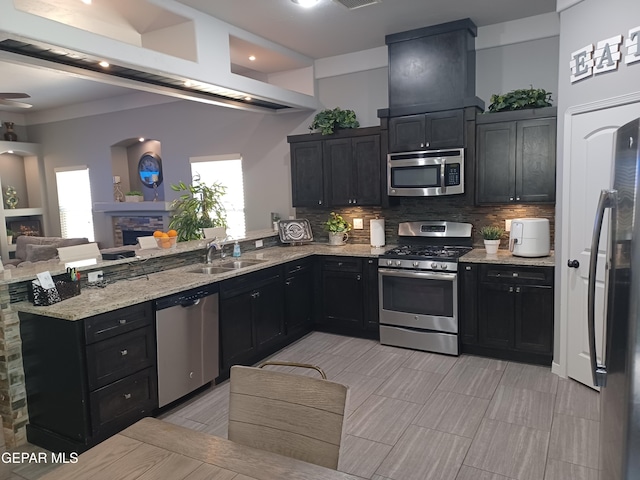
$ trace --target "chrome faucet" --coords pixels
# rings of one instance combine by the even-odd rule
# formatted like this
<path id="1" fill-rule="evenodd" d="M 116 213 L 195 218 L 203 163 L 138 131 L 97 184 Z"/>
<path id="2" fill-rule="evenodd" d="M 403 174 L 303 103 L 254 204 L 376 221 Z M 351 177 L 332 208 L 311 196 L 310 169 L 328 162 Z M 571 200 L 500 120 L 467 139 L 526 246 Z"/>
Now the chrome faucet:
<path id="1" fill-rule="evenodd" d="M 213 263 L 215 251 L 219 250 L 221 259 L 226 257 L 226 253 L 224 251 L 224 246 L 222 242 L 224 242 L 229 238 L 227 237 L 222 239 L 218 239 L 217 237 L 212 240 L 206 245 L 206 263 L 209 264 Z"/>
<path id="2" fill-rule="evenodd" d="M 220 249 L 220 245 L 217 243 L 217 239 L 213 239 L 213 240 L 206 244 L 206 263 L 209 264 L 213 263 L 213 259 L 216 250 Z"/>

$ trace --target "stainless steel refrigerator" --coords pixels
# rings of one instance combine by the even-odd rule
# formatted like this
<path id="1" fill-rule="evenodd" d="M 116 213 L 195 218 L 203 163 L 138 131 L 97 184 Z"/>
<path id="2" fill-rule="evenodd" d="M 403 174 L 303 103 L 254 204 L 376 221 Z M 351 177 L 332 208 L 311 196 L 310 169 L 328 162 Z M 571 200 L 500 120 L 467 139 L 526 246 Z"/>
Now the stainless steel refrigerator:
<path id="1" fill-rule="evenodd" d="M 623 480 L 640 479 L 640 237 L 640 210 L 638 202 L 640 179 L 640 150 L 638 143 L 640 132 L 640 118 L 618 128 L 615 137 L 615 150 L 612 188 L 601 192 L 594 225 L 589 271 L 588 320 L 591 361 L 594 385 L 601 387 L 600 400 L 600 447 L 599 480 Z M 595 328 L 595 277 L 598 246 L 606 209 L 610 209 L 609 226 L 609 240 L 607 248 L 607 264 L 604 351 L 596 351 Z M 597 361 L 597 355 L 601 355 L 602 363 Z"/>

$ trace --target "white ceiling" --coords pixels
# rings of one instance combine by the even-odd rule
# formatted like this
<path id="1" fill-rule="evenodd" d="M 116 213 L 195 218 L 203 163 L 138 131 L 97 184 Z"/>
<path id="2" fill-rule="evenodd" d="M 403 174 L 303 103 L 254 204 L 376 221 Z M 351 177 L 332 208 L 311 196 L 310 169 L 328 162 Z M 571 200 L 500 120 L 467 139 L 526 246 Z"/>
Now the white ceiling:
<path id="1" fill-rule="evenodd" d="M 555 11 L 556 0 L 384 0 L 379 3 L 353 10 L 349 10 L 334 0 L 320 0 L 320 4 L 312 9 L 304 9 L 287 0 L 177 0 L 182 3 L 312 58 L 323 58 L 383 46 L 385 35 L 469 17 L 478 27 Z M 47 69 L 3 61 L 0 57 L 0 92 L 25 92 L 32 96 L 25 101 L 34 105 L 30 110 L 2 107 L 5 112 L 27 113 L 128 94 L 131 90 Z M 246 50 L 240 49 L 237 55 L 244 55 Z"/>

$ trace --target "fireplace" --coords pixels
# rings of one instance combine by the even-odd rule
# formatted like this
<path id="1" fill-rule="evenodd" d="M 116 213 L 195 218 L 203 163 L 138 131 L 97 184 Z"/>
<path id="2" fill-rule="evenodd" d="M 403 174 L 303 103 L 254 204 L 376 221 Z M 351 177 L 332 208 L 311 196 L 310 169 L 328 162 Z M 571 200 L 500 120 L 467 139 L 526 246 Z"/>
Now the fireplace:
<path id="1" fill-rule="evenodd" d="M 154 232 L 153 230 L 122 230 L 122 245 L 136 245 L 138 236 L 139 237 L 152 236 Z"/>

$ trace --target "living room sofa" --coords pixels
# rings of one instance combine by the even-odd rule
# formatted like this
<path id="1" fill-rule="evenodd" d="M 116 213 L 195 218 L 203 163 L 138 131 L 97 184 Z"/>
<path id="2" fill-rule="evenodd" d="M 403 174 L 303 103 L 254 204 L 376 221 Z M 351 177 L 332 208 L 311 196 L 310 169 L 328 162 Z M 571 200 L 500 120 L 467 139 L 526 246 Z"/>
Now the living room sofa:
<path id="1" fill-rule="evenodd" d="M 16 244 L 15 259 L 3 259 L 3 265 L 7 268 L 25 266 L 36 262 L 52 260 L 58 257 L 57 249 L 60 247 L 65 247 L 90 243 L 87 238 L 41 237 L 22 235 L 17 237 Z"/>

